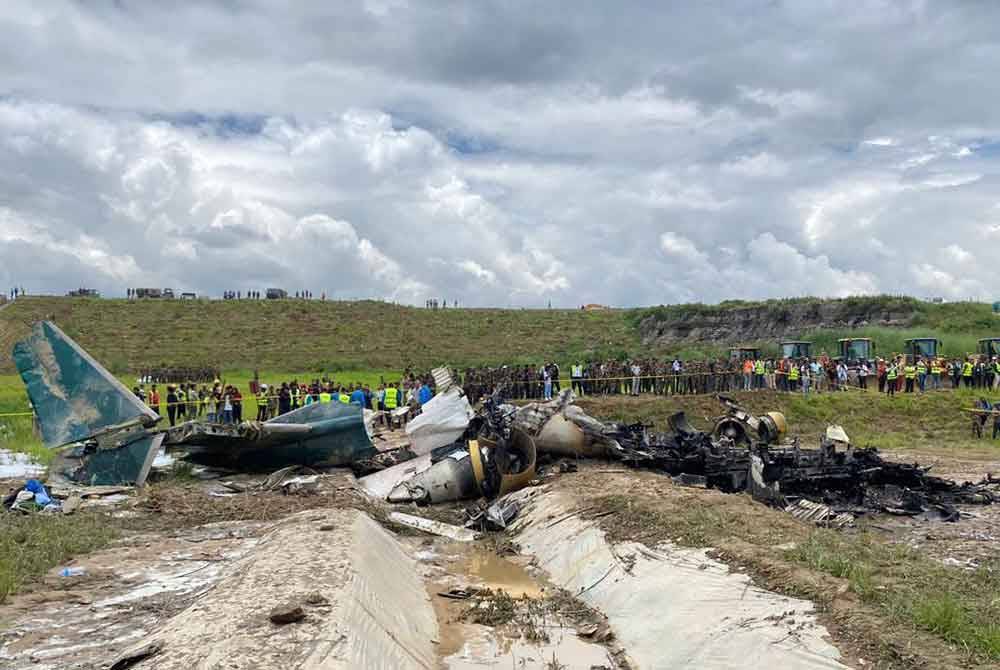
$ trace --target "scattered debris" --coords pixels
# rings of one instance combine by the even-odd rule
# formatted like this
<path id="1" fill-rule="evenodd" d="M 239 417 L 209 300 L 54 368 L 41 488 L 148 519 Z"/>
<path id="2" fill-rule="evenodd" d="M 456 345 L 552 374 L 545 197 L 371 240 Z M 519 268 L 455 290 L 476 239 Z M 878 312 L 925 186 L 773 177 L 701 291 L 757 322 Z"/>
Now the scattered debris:
<path id="1" fill-rule="evenodd" d="M 137 649 L 132 650 L 118 657 L 110 666 L 110 670 L 126 670 L 146 659 L 159 653 L 162 649 L 162 644 L 158 642 L 153 642 Z"/>
<path id="2" fill-rule="evenodd" d="M 437 384 L 438 394 L 421 407 L 421 414 L 406 424 L 406 433 L 410 439 L 410 449 L 417 455 L 430 453 L 433 449 L 451 444 L 462 436 L 475 414 L 463 390 L 455 384 L 448 370 L 444 368 L 438 368 L 431 372 Z"/>
<path id="3" fill-rule="evenodd" d="M 711 435 L 716 439 L 726 438 L 737 444 L 748 445 L 760 443 L 765 445 L 777 442 L 787 431 L 787 425 L 784 415 L 779 412 L 769 412 L 760 416 L 755 416 L 749 413 L 728 396 L 719 395 L 718 399 L 723 403 L 727 410 L 726 414 L 717 419 Z"/>
<path id="4" fill-rule="evenodd" d="M 315 607 L 324 607 L 330 605 L 329 599 L 319 593 L 310 593 L 305 600 L 305 604 Z"/>
<path id="5" fill-rule="evenodd" d="M 294 603 L 287 603 L 279 606 L 272 609 L 269 614 L 270 621 L 278 625 L 284 625 L 298 622 L 304 619 L 306 615 L 301 605 Z"/>
<path id="6" fill-rule="evenodd" d="M 411 528 L 435 535 L 437 535 L 461 542 L 472 542 L 480 536 L 474 531 L 425 518 L 397 512 L 391 512 L 388 516 L 389 521 Z"/>
<path id="7" fill-rule="evenodd" d="M 516 499 L 508 496 L 491 504 L 483 503 L 465 510 L 467 521 L 465 525 L 468 528 L 475 528 L 483 532 L 492 531 L 504 531 L 517 516 L 520 510 L 520 502 Z"/>
<path id="8" fill-rule="evenodd" d="M 220 481 L 219 484 L 227 489 L 239 493 L 243 493 L 259 491 L 280 491 L 286 494 L 312 495 L 318 492 L 320 476 L 317 472 L 307 467 L 295 465 L 286 467 L 276 471 L 260 482 L 250 482 Z"/>
<path id="9" fill-rule="evenodd" d="M 438 592 L 437 596 L 444 598 L 454 600 L 465 600 L 473 597 L 480 593 L 481 589 L 470 587 L 456 587 L 443 592 Z"/>
<path id="10" fill-rule="evenodd" d="M 802 520 L 809 521 L 821 526 L 840 529 L 854 524 L 855 517 L 847 513 L 839 513 L 825 504 L 801 499 L 785 508 L 785 511 Z"/>

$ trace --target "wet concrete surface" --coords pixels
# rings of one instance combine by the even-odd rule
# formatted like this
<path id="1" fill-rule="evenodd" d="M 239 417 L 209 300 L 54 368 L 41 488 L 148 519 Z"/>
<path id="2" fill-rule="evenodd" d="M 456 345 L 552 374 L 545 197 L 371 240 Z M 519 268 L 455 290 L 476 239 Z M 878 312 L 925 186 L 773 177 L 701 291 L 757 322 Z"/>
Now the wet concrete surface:
<path id="1" fill-rule="evenodd" d="M 108 549 L 94 553 L 67 564 L 84 572 L 80 576 L 64 577 L 59 575 L 60 566 L 50 571 L 41 583 L 15 596 L 0 607 L 0 667 L 45 670 L 94 670 L 106 668 L 116 655 L 152 631 L 164 621 L 192 603 L 224 574 L 229 564 L 247 553 L 256 543 L 255 535 L 262 525 L 251 522 L 217 524 L 180 532 L 172 536 L 149 534 L 134 535 Z"/>

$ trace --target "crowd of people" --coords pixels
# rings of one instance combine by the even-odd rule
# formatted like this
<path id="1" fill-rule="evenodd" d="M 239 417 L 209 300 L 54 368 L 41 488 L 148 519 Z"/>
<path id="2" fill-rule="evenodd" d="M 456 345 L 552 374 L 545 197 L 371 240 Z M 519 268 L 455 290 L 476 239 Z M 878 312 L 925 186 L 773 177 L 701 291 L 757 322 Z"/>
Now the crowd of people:
<path id="1" fill-rule="evenodd" d="M 1000 388 L 1000 360 L 975 357 L 949 359 L 922 357 L 908 359 L 902 355 L 873 361 L 839 361 L 823 355 L 815 358 L 712 359 L 699 361 L 644 359 L 594 361 L 572 364 L 568 381 L 555 363 L 465 369 L 462 381 L 466 393 L 473 402 L 502 386 L 506 396 L 521 400 L 549 399 L 568 383 L 578 395 L 690 395 L 767 389 L 803 393 L 847 390 L 853 388 L 890 393 L 926 391 L 945 387 Z"/>
<path id="2" fill-rule="evenodd" d="M 472 404 L 500 388 L 504 397 L 516 400 L 549 400 L 568 385 L 579 395 L 691 395 L 766 389 L 798 393 L 856 390 L 884 392 L 891 395 L 961 387 L 993 390 L 1000 388 L 1000 361 L 996 357 L 940 358 L 899 356 L 871 361 L 839 361 L 825 355 L 815 358 L 714 359 L 698 361 L 645 359 L 593 361 L 571 365 L 568 379 L 556 363 L 477 368 L 467 368 L 457 377 Z M 360 382 L 342 383 L 324 378 L 305 383 L 294 380 L 271 383 L 251 381 L 248 395 L 254 404 L 254 411 L 244 414 L 245 397 L 237 385 L 224 384 L 216 377 L 212 383 L 167 383 L 161 395 L 162 379 L 194 379 L 211 369 L 146 369 L 132 392 L 159 414 L 166 414 L 171 426 L 189 420 L 236 424 L 248 417 L 262 422 L 313 403 L 349 403 L 388 415 L 405 406 L 414 414 L 437 393 L 433 376 L 408 371 L 397 381 L 384 381 L 375 387 Z"/>
<path id="3" fill-rule="evenodd" d="M 326 379 L 316 379 L 309 383 L 301 383 L 295 380 L 269 384 L 258 380 L 251 382 L 247 399 L 237 385 L 223 383 L 217 378 L 210 384 L 189 382 L 160 384 L 141 381 L 133 388 L 133 393 L 159 415 L 166 415 L 170 426 L 192 420 L 203 420 L 210 423 L 233 424 L 248 419 L 265 421 L 314 403 L 331 403 L 354 404 L 370 410 L 384 412 L 383 420 L 387 425 L 392 426 L 390 413 L 402 407 L 409 407 L 414 415 L 435 396 L 435 383 L 432 376 L 408 373 L 398 381 L 381 382 L 375 388 L 359 382 L 346 384 Z M 253 400 L 255 412 L 244 414 L 244 403 Z"/>

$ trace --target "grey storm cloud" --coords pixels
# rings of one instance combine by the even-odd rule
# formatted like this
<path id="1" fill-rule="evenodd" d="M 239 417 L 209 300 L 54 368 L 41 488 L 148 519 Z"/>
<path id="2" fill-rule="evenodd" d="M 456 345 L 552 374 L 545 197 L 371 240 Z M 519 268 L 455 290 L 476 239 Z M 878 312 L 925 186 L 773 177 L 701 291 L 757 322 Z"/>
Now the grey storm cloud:
<path id="1" fill-rule="evenodd" d="M 1000 55 L 1000 4 L 971 2 L 881 2 L 563 3 L 372 0 L 356 3 L 215 2 L 185 4 L 11 0 L 0 16 L 0 284 L 56 293 L 82 285 L 120 296 L 128 286 L 166 286 L 208 294 L 277 286 L 340 298 L 378 298 L 416 304 L 429 297 L 455 299 L 466 305 L 571 306 L 592 302 L 624 305 L 814 294 L 904 293 L 952 298 L 993 298 L 991 265 L 1000 248 L 1000 79 L 993 74 Z"/>

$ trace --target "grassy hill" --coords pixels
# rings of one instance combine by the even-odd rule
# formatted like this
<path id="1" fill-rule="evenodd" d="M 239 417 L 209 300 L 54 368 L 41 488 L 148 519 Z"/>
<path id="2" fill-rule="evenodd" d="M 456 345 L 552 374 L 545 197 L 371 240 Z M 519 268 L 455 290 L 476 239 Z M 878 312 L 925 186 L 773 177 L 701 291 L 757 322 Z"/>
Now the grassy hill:
<path id="1" fill-rule="evenodd" d="M 230 372 L 248 370 L 318 372 L 398 370 L 413 366 L 536 363 L 550 359 L 565 365 L 581 357 L 678 356 L 689 359 L 722 354 L 733 340 L 746 341 L 744 334 L 768 332 L 768 324 L 796 315 L 791 332 L 816 344 L 814 351 L 836 351 L 836 339 L 849 335 L 873 337 L 881 354 L 901 350 L 905 337 L 932 336 L 942 339 L 946 355 L 960 355 L 974 350 L 979 337 L 1000 336 L 1000 321 L 985 303 L 932 304 L 906 297 L 878 296 L 829 301 L 802 298 L 754 303 L 731 301 L 713 305 L 673 305 L 645 309 L 592 311 L 558 310 L 462 309 L 429 310 L 377 302 L 269 301 L 139 301 L 29 296 L 0 311 L 0 374 L 14 372 L 9 353 L 14 342 L 25 335 L 32 322 L 49 317 L 114 372 L 121 374 L 151 365 L 214 365 Z M 644 337 L 644 327 L 665 323 L 667 332 L 684 333 L 684 323 L 723 324 L 729 336 L 713 337 L 711 327 L 692 332 L 689 338 Z M 858 320 L 849 326 L 829 324 L 823 314 L 836 313 L 892 315 L 891 326 Z M 748 338 L 771 354 L 777 353 L 777 336 Z"/>
<path id="2" fill-rule="evenodd" d="M 337 372 L 343 370 L 401 370 L 410 365 L 423 369 L 442 364 L 461 366 L 489 363 L 535 363 L 545 360 L 567 361 L 582 355 L 619 356 L 638 352 L 642 348 L 636 330 L 628 324 L 625 311 L 459 309 L 429 310 L 377 302 L 269 301 L 135 301 L 76 298 L 28 297 L 0 311 L 0 372 L 13 372 L 10 356 L 12 344 L 25 335 L 34 321 L 50 318 L 113 372 L 120 373 L 152 365 L 212 365 L 227 370 L 284 370 Z"/>

